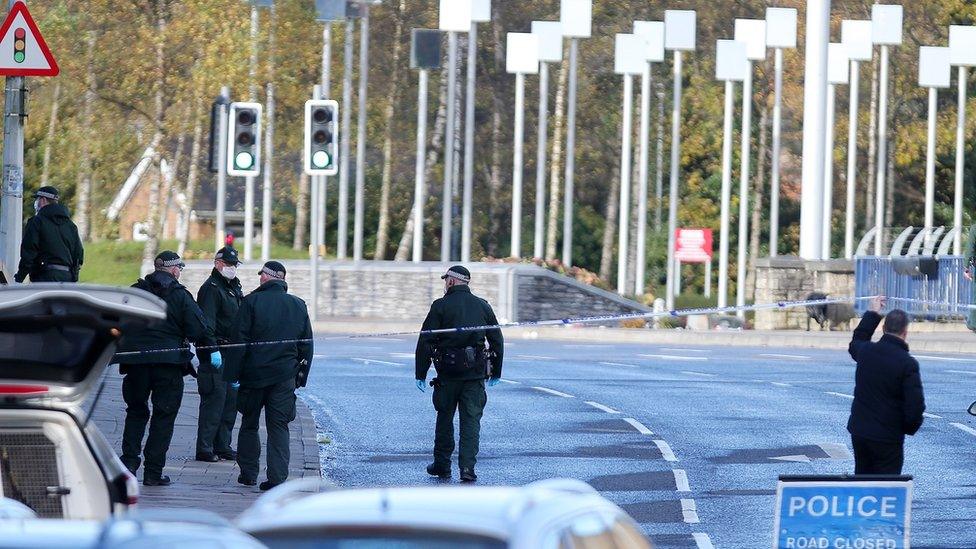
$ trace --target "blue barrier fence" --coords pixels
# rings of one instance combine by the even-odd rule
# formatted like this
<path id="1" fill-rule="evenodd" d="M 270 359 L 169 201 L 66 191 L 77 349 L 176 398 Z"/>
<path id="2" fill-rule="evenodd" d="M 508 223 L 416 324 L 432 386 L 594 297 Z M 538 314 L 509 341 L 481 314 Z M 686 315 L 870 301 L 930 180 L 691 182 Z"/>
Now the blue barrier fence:
<path id="1" fill-rule="evenodd" d="M 968 314 L 968 310 L 958 307 L 957 304 L 969 304 L 973 283 L 964 277 L 965 261 L 961 256 L 945 256 L 938 258 L 938 275 L 932 277 L 922 276 L 916 277 L 896 272 L 892 257 L 860 257 L 855 259 L 855 297 L 879 295 L 887 296 L 888 308 L 900 308 L 914 316 L 934 320 L 944 318 L 965 318 Z M 868 301 L 855 301 L 855 310 L 861 315 L 867 308 Z M 919 300 L 937 302 L 932 304 L 917 303 L 905 300 Z"/>

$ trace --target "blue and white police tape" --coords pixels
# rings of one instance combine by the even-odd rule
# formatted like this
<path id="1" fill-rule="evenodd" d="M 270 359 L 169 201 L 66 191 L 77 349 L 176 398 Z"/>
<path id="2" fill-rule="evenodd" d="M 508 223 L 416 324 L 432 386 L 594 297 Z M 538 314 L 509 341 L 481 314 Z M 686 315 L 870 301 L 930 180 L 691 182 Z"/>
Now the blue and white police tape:
<path id="1" fill-rule="evenodd" d="M 593 316 L 522 322 L 429 330 L 421 330 L 334 336 L 319 339 L 331 340 L 344 339 L 363 339 L 414 335 L 419 336 L 531 327 L 558 326 L 565 326 L 581 324 L 594 324 L 632 320 L 650 320 L 661 318 L 768 310 L 774 310 L 816 306 L 870 300 L 877 296 L 865 296 L 863 297 L 848 297 L 787 301 L 751 305 L 704 308 L 694 308 L 665 311 Z M 195 347 L 199 350 L 227 349 L 258 346 L 309 343 L 314 339 L 290 339 L 282 340 L 222 344 Z M 185 351 L 186 347 L 119 352 L 116 357 L 134 356 L 144 354 Z"/>

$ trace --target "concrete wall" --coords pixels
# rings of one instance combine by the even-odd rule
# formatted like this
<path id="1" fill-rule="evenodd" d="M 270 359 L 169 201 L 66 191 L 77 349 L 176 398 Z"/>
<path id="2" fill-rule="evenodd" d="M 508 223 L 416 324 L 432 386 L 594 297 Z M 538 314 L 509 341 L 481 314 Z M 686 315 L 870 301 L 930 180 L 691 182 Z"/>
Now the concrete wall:
<path id="1" fill-rule="evenodd" d="M 772 258 L 762 258 L 757 260 L 755 303 L 802 300 L 815 291 L 824 293 L 831 297 L 840 297 L 853 296 L 855 287 L 854 262 L 850 260 L 809 261 L 790 256 Z M 756 312 L 754 328 L 758 330 L 785 329 L 807 329 L 807 314 L 805 309 L 801 307 L 784 310 L 768 310 Z"/>
<path id="2" fill-rule="evenodd" d="M 418 321 L 424 318 L 432 301 L 443 295 L 443 282 L 440 277 L 450 265 L 434 262 L 400 264 L 391 262 L 320 262 L 318 304 L 319 320 L 342 318 L 367 318 Z M 646 311 L 650 309 L 614 294 L 580 283 L 575 280 L 532 265 L 472 263 L 466 266 L 472 271 L 471 291 L 490 302 L 500 322 L 523 321 Z M 284 261 L 290 293 L 310 301 L 310 269 L 307 261 Z M 212 262 L 189 261 L 180 280 L 194 293 L 210 274 Z M 259 262 L 240 265 L 238 272 L 246 293 L 258 286 Z"/>

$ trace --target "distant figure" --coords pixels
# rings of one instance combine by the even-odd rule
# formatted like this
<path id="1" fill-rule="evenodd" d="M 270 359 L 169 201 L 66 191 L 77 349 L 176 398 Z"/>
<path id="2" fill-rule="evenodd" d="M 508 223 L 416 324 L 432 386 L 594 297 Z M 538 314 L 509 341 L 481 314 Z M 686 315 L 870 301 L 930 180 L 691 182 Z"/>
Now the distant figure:
<path id="1" fill-rule="evenodd" d="M 851 304 L 847 303 L 821 303 L 819 304 L 807 305 L 805 308 L 808 315 L 807 320 L 807 331 L 810 331 L 810 319 L 816 321 L 822 331 L 825 328 L 830 331 L 839 326 L 844 325 L 857 316 Z M 827 300 L 829 295 L 819 292 L 813 292 L 807 295 L 806 300 Z"/>
<path id="2" fill-rule="evenodd" d="M 70 218 L 68 210 L 59 203 L 59 192 L 55 187 L 44 186 L 33 194 L 35 215 L 29 219 L 24 230 L 20 253 L 21 257 L 18 270 L 14 277 L 16 282 L 21 283 L 29 276 L 31 282 L 77 282 L 80 269 L 84 259 L 84 252 L 77 228 Z"/>
<path id="3" fill-rule="evenodd" d="M 882 319 L 880 312 L 884 308 L 885 298 L 876 296 L 855 330 L 848 351 L 857 364 L 855 378 L 854 400 L 848 424 L 855 457 L 855 474 L 901 474 L 904 458 L 904 435 L 914 435 L 922 425 L 925 406 L 918 362 L 910 355 L 906 340 L 909 322 L 908 313 L 899 309 L 891 310 L 884 319 L 883 335 L 877 343 L 871 342 L 872 335 Z"/>

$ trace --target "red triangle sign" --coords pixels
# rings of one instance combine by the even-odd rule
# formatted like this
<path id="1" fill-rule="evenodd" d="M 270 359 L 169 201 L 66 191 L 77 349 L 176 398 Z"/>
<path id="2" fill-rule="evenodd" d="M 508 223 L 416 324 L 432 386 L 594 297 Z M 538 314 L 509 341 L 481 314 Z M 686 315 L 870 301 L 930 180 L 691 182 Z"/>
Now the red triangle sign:
<path id="1" fill-rule="evenodd" d="M 10 10 L 0 29 L 0 76 L 56 76 L 59 72 L 59 68 L 51 52 L 23 1 L 18 0 Z"/>

